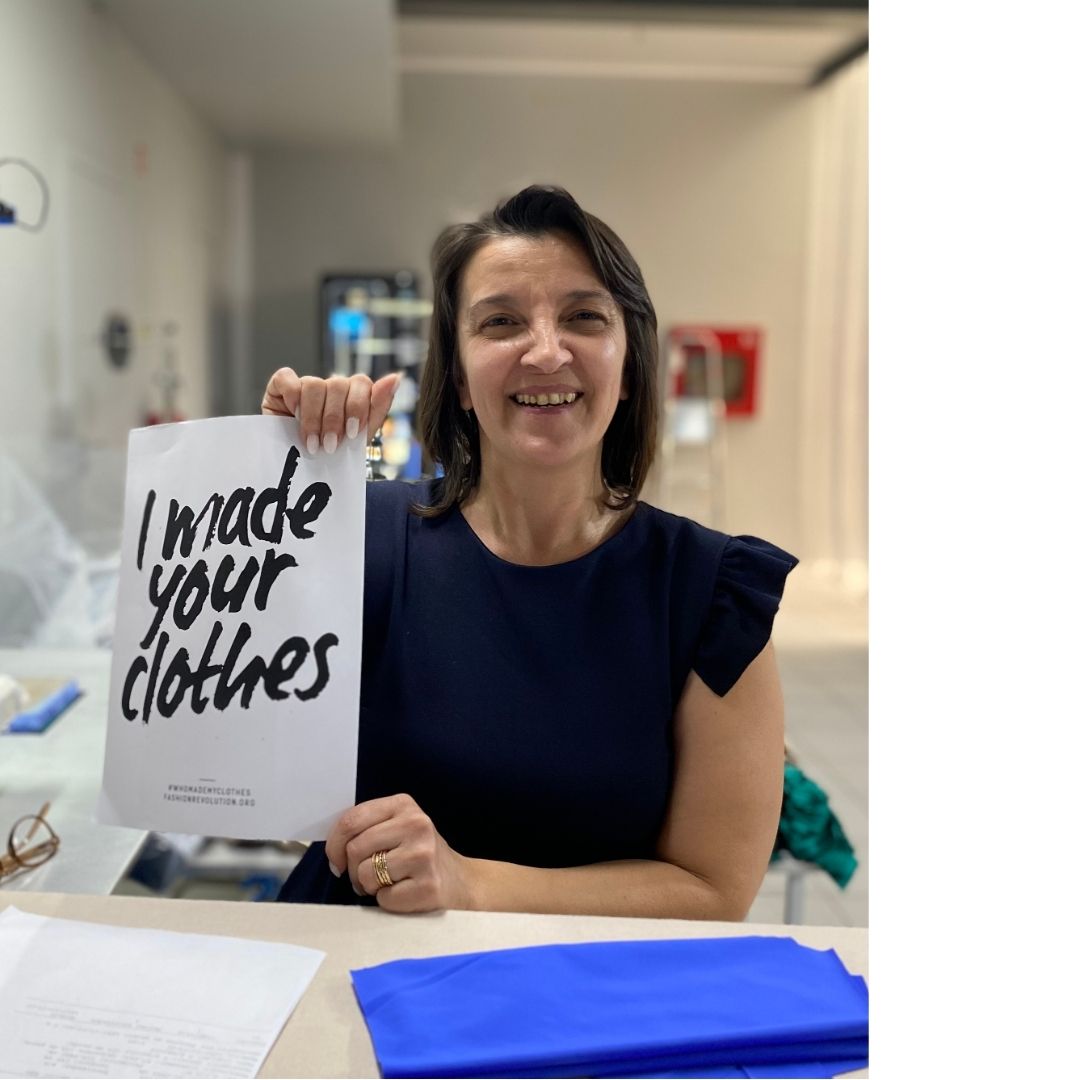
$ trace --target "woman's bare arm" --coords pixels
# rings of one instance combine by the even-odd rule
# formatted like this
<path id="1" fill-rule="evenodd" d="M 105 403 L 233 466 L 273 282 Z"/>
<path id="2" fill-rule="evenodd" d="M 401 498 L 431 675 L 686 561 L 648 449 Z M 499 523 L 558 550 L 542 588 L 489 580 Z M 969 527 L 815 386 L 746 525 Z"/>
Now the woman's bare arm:
<path id="1" fill-rule="evenodd" d="M 689 677 L 675 716 L 675 766 L 671 801 L 660 839 L 657 860 L 621 861 L 561 869 L 540 869 L 493 861 L 468 859 L 464 877 L 469 894 L 463 906 L 484 910 L 743 920 L 760 886 L 774 845 L 782 797 L 784 739 L 783 702 L 773 647 L 770 642 L 724 698 L 714 694 L 694 672 Z"/>

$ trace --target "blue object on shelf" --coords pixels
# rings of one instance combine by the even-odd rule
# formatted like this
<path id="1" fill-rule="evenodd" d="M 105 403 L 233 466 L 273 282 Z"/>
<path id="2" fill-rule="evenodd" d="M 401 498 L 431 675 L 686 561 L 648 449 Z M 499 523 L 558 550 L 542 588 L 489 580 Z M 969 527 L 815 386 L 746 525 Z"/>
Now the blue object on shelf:
<path id="1" fill-rule="evenodd" d="M 36 705 L 16 715 L 9 723 L 6 730 L 9 734 L 26 733 L 39 733 L 45 730 L 81 695 L 81 690 L 76 680 L 71 680 L 58 690 L 44 699 Z"/>
<path id="2" fill-rule="evenodd" d="M 283 883 L 281 877 L 275 874 L 255 873 L 245 878 L 241 883 L 242 888 L 253 890 L 249 898 L 251 901 L 260 902 L 274 901 Z"/>
<path id="3" fill-rule="evenodd" d="M 868 1064 L 868 1001 L 865 980 L 849 973 L 834 951 L 808 949 L 788 937 L 745 937 L 552 945 L 392 962 L 350 973 L 384 1077 L 826 1077 Z"/>

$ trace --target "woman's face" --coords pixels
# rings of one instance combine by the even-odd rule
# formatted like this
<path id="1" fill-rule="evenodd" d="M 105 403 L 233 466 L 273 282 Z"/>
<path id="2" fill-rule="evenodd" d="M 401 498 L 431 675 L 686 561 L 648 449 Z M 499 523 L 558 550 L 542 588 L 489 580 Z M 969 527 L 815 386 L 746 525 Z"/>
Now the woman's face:
<path id="1" fill-rule="evenodd" d="M 491 240 L 478 250 L 464 270 L 459 298 L 458 346 L 464 380 L 458 391 L 462 408 L 476 410 L 484 466 L 581 466 L 582 470 L 598 471 L 601 443 L 620 399 L 628 397 L 624 385 L 626 331 L 621 309 L 598 279 L 585 252 L 570 236 L 550 233 L 538 238 L 508 237 Z"/>

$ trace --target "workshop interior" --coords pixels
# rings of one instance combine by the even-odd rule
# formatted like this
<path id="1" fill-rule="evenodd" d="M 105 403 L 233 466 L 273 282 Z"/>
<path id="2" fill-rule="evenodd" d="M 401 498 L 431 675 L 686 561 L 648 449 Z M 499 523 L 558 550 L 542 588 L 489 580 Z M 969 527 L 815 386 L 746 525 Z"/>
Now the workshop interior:
<path id="1" fill-rule="evenodd" d="M 116 610 L 128 434 L 135 429 L 258 412 L 265 381 L 281 366 L 317 376 L 402 374 L 394 404 L 368 457 L 370 478 L 416 480 L 436 474 L 418 439 L 416 414 L 432 310 L 430 242 L 446 224 L 470 220 L 528 183 L 559 183 L 619 231 L 642 264 L 660 323 L 660 440 L 644 501 L 728 533 L 767 536 L 800 558 L 773 633 L 785 692 L 790 823 L 747 921 L 789 925 L 868 926 L 867 644 L 867 3 L 852 2 L 517 2 L 513 0 L 220 0 L 5 0 L 0 9 L 0 628 L 0 811 L 14 818 L 18 767 L 50 803 L 51 770 L 83 778 L 72 789 L 81 825 L 52 814 L 62 851 L 80 846 L 72 871 L 82 892 L 252 902 L 271 902 L 304 849 L 299 845 L 147 831 L 121 841 L 91 819 L 101 764 L 80 714 L 89 691 L 104 695 Z M 51 754 L 17 767 L 14 743 L 49 738 Z"/>

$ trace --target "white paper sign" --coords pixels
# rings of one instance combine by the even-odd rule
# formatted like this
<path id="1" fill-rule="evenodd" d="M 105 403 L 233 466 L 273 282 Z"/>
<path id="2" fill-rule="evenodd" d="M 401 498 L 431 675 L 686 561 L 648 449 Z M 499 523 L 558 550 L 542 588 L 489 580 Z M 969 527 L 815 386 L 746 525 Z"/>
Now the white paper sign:
<path id="1" fill-rule="evenodd" d="M 114 638 L 105 765 L 98 815 L 100 822 L 166 831 L 251 839 L 322 840 L 343 811 L 354 804 L 361 657 L 366 463 L 363 438 L 345 441 L 335 455 L 310 455 L 299 447 L 298 424 L 293 419 L 254 416 L 207 420 L 134 430 L 130 435 L 116 632 Z"/>

